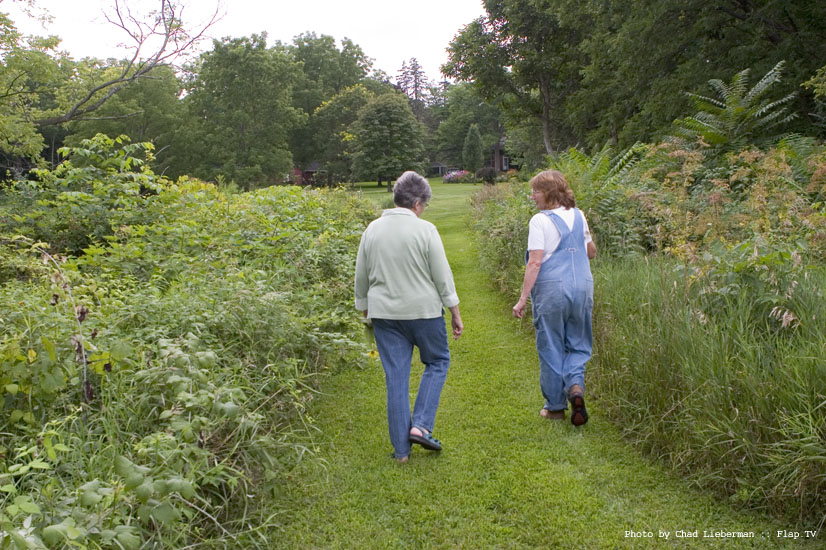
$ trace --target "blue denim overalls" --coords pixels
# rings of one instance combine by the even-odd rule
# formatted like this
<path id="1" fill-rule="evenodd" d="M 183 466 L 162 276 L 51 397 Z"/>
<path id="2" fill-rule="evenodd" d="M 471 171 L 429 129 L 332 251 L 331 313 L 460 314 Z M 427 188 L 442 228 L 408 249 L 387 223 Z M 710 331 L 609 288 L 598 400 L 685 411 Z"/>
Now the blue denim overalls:
<path id="1" fill-rule="evenodd" d="M 531 292 L 532 311 L 536 337 L 536 344 L 540 361 L 540 387 L 546 401 L 545 408 L 552 411 L 568 409 L 567 392 L 574 384 L 584 388 L 585 363 L 590 359 L 592 350 L 592 336 L 591 317 L 593 306 L 593 281 L 584 240 L 584 225 L 582 213 L 577 209 L 572 230 L 558 215 L 548 211 L 543 211 L 556 226 L 561 236 L 561 241 L 549 259 L 542 263 L 536 282 Z M 526 262 L 529 255 L 526 251 Z"/>

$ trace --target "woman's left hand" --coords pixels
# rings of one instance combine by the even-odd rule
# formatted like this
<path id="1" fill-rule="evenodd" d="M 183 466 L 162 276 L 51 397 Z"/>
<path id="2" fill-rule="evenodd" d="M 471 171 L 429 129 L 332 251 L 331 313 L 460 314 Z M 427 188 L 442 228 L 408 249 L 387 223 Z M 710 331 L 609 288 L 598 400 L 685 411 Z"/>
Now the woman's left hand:
<path id="1" fill-rule="evenodd" d="M 527 300 L 520 298 L 516 305 L 512 308 L 513 316 L 521 319 L 523 317 L 526 306 Z"/>

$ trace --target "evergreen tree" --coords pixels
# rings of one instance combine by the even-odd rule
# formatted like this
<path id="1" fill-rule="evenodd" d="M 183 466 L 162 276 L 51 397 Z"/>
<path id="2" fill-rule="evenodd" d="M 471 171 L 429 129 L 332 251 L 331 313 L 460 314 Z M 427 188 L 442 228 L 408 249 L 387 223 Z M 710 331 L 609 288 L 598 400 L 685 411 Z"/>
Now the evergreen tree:
<path id="1" fill-rule="evenodd" d="M 467 83 L 461 83 L 450 86 L 448 90 L 444 108 L 434 104 L 430 110 L 445 111 L 436 132 L 438 156 L 440 161 L 450 166 L 463 166 L 463 145 L 469 129 L 472 124 L 476 124 L 482 137 L 482 144 L 483 150 L 490 150 L 503 137 L 504 133 L 500 108 L 485 101 L 479 94 L 475 86 Z M 538 141 L 541 145 L 541 134 Z"/>
<path id="2" fill-rule="evenodd" d="M 483 165 L 484 161 L 484 155 L 481 135 L 479 131 L 478 125 L 474 123 L 469 128 L 464 141 L 463 150 L 463 158 L 464 168 L 470 172 L 475 174 Z"/>
<path id="3" fill-rule="evenodd" d="M 402 67 L 399 72 L 396 81 L 398 86 L 404 94 L 408 96 L 411 105 L 411 109 L 419 122 L 424 122 L 426 107 L 430 96 L 429 92 L 431 85 L 423 69 L 416 58 L 414 57 L 407 62 L 403 62 Z"/>

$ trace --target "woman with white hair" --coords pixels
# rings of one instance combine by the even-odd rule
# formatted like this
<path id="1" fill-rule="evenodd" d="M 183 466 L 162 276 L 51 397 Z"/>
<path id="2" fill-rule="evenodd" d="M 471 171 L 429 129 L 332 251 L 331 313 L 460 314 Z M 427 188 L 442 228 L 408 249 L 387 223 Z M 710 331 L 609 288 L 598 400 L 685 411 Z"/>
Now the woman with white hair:
<path id="1" fill-rule="evenodd" d="M 407 171 L 394 184 L 394 208 L 385 210 L 380 217 L 369 224 L 362 236 L 357 255 L 355 281 L 355 306 L 372 322 L 376 343 L 385 374 L 387 393 L 387 411 L 390 439 L 394 449 L 394 457 L 400 464 L 408 461 L 412 444 L 418 444 L 429 450 L 441 450 L 441 444 L 432 434 L 441 392 L 448 370 L 450 359 L 443 308 L 450 310 L 453 338 L 458 339 L 463 330 L 454 281 L 438 231 L 433 224 L 420 218 L 431 197 L 431 188 L 426 179 L 415 172 Z M 420 359 L 425 366 L 411 417 L 409 387 L 413 346 L 419 347 Z"/>

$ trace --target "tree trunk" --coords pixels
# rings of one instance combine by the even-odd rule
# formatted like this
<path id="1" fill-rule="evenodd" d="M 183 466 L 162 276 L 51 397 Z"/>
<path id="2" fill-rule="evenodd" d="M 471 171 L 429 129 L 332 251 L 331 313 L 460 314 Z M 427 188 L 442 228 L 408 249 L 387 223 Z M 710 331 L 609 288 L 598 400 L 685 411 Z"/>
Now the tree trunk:
<path id="1" fill-rule="evenodd" d="M 550 113 L 551 109 L 549 84 L 544 77 L 540 79 L 540 91 L 542 98 L 542 111 L 541 120 L 544 144 L 546 152 L 549 155 L 553 153 L 553 149 L 550 132 Z"/>

